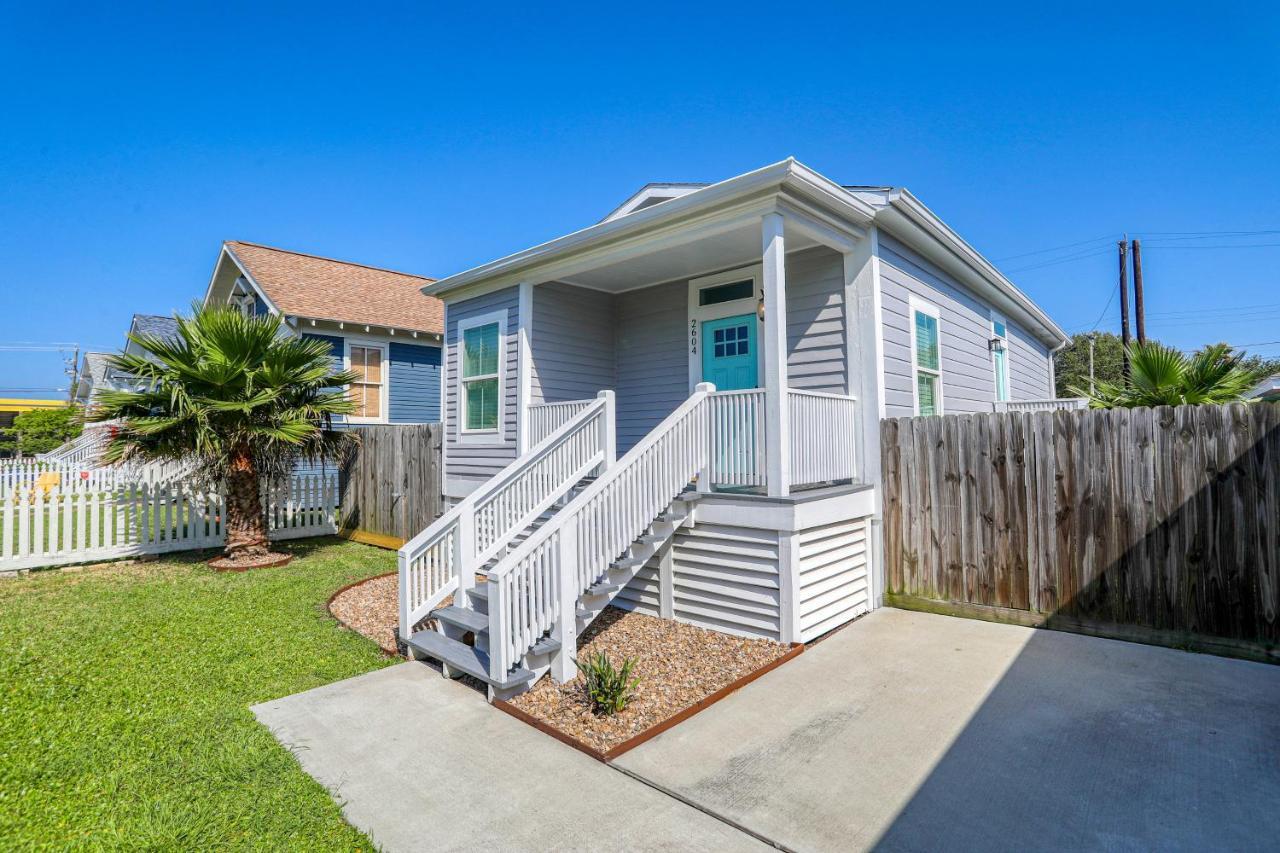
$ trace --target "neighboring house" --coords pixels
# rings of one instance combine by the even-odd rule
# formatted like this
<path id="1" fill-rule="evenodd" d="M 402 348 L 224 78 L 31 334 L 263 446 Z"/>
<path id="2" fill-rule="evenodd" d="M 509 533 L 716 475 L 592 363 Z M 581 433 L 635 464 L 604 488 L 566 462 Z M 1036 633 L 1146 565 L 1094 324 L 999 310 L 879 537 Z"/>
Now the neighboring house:
<path id="1" fill-rule="evenodd" d="M 232 304 L 249 314 L 282 314 L 288 328 L 296 334 L 329 342 L 335 358 L 362 378 L 351 390 L 358 411 L 347 419 L 351 423 L 422 423 L 440 420 L 442 309 L 440 301 L 419 292 L 432 279 L 244 242 L 228 241 L 223 245 L 204 299 L 205 304 Z"/>
<path id="2" fill-rule="evenodd" d="M 137 384 L 130 375 L 111 366 L 108 361 L 111 353 L 89 352 L 84 355 L 79 368 L 73 392 L 73 401 L 84 406 L 91 405 L 95 393 L 100 390 L 135 390 Z M 133 335 L 149 335 L 165 338 L 177 336 L 178 328 L 175 318 L 169 316 L 136 314 L 132 318 L 124 344 L 123 351 L 130 354 L 147 356 L 146 352 L 132 339 Z"/>
<path id="3" fill-rule="evenodd" d="M 997 402 L 1053 398 L 1053 354 L 1068 338 L 1046 313 L 905 188 L 840 185 L 790 159 L 714 185 L 651 183 L 595 225 L 425 286 L 446 303 L 444 490 L 455 508 L 401 551 L 401 631 L 411 649 L 486 679 L 500 696 L 521 691 L 542 671 L 570 678 L 575 635 L 609 603 L 732 633 L 794 642 L 811 640 L 879 604 L 884 586 L 878 545 L 881 504 L 879 421 L 884 417 L 991 411 Z M 434 611 L 443 634 L 416 629 Z M 454 607 L 433 611 L 440 598 L 455 591 Z M 472 588 L 477 569 L 486 572 L 484 586 Z M 468 632 L 477 638 L 473 649 L 458 642 Z"/>
<path id="4" fill-rule="evenodd" d="M 1247 399 L 1255 401 L 1280 402 L 1280 374 L 1276 374 L 1263 380 L 1248 394 Z"/>
<path id="5" fill-rule="evenodd" d="M 8 431 L 13 429 L 16 418 L 23 413 L 36 410 L 59 409 L 68 405 L 66 400 L 53 400 L 18 398 L 5 398 L 0 400 L 0 432 Z M 8 458 L 17 454 L 14 445 L 5 443 L 0 443 L 0 458 Z"/>

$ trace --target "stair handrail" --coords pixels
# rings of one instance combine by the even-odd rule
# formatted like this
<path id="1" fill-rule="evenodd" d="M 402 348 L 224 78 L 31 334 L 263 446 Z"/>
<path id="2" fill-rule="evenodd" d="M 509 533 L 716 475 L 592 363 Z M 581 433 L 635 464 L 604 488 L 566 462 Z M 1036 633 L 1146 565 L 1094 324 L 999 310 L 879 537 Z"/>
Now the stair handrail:
<path id="1" fill-rule="evenodd" d="M 706 477 L 710 456 L 707 400 L 715 390 L 712 383 L 699 383 L 692 395 L 597 479 L 488 571 L 490 677 L 499 683 L 523 655 L 551 629 L 561 646 L 553 663 L 553 677 L 562 681 L 572 673 L 576 641 L 576 601 L 595 578 L 589 576 L 605 560 L 604 567 L 617 558 L 693 479 Z M 602 506 L 603 500 L 623 480 L 633 480 L 625 514 L 619 506 Z M 680 458 L 659 458 L 661 450 L 675 450 Z M 583 524 L 584 517 L 594 513 L 595 517 Z M 634 520 L 620 521 L 628 512 Z"/>
<path id="2" fill-rule="evenodd" d="M 474 572 L 509 543 L 511 539 L 584 477 L 612 462 L 615 455 L 615 402 L 612 390 L 598 394 L 585 408 L 452 507 L 399 549 L 397 557 L 400 634 L 402 638 L 448 595 L 474 586 Z M 525 505 L 514 502 L 519 511 L 486 514 L 486 510 L 497 506 L 506 490 L 523 479 L 535 480 L 521 494 Z M 576 452 L 578 458 L 558 472 L 546 470 L 548 461 L 559 455 L 572 459 Z M 526 473 L 550 476 L 525 478 Z"/>

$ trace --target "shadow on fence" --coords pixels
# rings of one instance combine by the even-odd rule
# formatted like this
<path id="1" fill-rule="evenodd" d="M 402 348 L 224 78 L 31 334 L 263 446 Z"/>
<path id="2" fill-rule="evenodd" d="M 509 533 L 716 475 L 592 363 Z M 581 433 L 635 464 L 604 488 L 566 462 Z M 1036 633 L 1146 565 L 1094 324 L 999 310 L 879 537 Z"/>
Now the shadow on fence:
<path id="1" fill-rule="evenodd" d="M 1280 635 L 1280 404 L 1237 405 L 900 419 L 882 422 L 882 443 L 885 483 L 885 546 L 890 604 L 1264 659 L 1276 659 Z"/>

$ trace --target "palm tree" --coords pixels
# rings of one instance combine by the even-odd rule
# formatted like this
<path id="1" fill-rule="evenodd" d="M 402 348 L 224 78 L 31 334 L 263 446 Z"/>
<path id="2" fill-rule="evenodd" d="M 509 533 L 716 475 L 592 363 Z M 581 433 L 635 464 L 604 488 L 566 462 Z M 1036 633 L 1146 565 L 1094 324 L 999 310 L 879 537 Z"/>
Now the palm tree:
<path id="1" fill-rule="evenodd" d="M 130 337 L 146 354 L 121 353 L 108 359 L 112 366 L 136 378 L 142 391 L 100 391 L 92 419 L 124 421 L 103 455 L 108 463 L 135 459 L 191 462 L 201 481 L 226 486 L 225 557 L 239 563 L 268 558 L 269 546 L 261 496 L 261 483 L 287 478 L 299 461 L 337 460 L 348 452 L 356 441 L 352 433 L 332 429 L 332 417 L 354 411 L 343 387 L 356 380 L 352 373 L 335 370 L 327 342 L 283 334 L 279 316 L 248 317 L 232 307 L 202 307 L 196 304 L 190 317 L 177 316 L 178 335 L 168 339 L 142 333 Z"/>
<path id="2" fill-rule="evenodd" d="M 1129 348 L 1130 376 L 1127 384 L 1098 382 L 1093 393 L 1074 387 L 1072 393 L 1089 399 L 1091 408 L 1123 408 L 1227 403 L 1241 401 L 1259 379 L 1255 372 L 1241 367 L 1238 357 L 1229 345 L 1220 343 L 1208 346 L 1189 357 L 1177 350 L 1158 343 L 1148 341 Z"/>

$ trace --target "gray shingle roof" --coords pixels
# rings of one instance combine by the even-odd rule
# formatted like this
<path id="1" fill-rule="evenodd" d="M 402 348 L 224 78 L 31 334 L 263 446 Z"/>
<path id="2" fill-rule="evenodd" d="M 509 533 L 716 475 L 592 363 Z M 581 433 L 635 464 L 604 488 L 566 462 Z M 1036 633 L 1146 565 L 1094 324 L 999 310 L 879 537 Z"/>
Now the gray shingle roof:
<path id="1" fill-rule="evenodd" d="M 178 324 L 172 317 L 156 315 L 150 315 L 134 314 L 131 329 L 134 333 L 146 334 L 166 338 L 175 337 L 178 333 Z"/>

